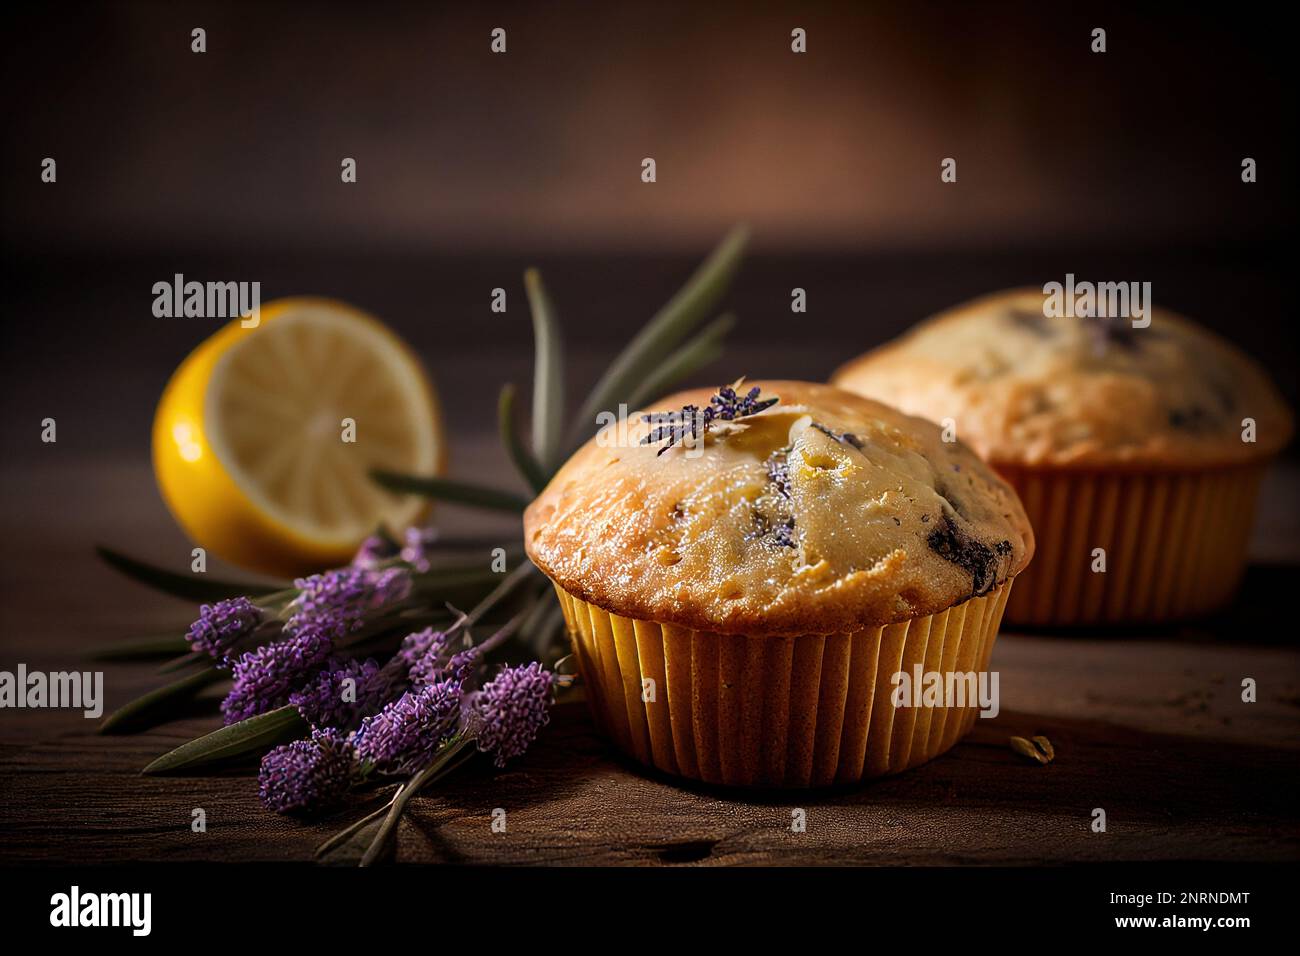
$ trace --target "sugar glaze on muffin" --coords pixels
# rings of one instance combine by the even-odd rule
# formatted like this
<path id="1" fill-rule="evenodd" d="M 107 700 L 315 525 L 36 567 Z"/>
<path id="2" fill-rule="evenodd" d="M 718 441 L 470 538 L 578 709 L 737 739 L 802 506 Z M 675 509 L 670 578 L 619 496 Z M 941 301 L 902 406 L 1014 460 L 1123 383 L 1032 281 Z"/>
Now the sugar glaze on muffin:
<path id="1" fill-rule="evenodd" d="M 1002 584 L 1025 566 L 1034 548 L 1032 531 L 1014 492 L 962 444 L 943 441 L 937 426 L 830 386 L 787 381 L 753 383 L 780 403 L 752 417 L 710 429 L 696 451 L 639 444 L 651 427 L 638 416 L 621 448 L 598 436 L 569 460 L 525 514 L 526 543 L 531 559 L 564 590 L 615 614 L 725 633 L 827 633 L 888 624 L 942 611 Z M 671 395 L 646 411 L 655 412 L 708 403 L 708 390 Z"/>

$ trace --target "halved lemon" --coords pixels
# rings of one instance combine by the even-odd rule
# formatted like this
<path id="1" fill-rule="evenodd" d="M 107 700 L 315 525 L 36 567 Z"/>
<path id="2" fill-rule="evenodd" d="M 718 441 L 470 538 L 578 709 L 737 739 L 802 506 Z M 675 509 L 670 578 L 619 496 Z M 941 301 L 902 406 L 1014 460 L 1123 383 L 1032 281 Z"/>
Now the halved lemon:
<path id="1" fill-rule="evenodd" d="M 257 327 L 244 328 L 238 318 L 210 337 L 183 361 L 166 387 L 155 415 L 152 446 L 155 475 L 168 506 L 187 534 L 200 546 L 243 567 L 285 577 L 346 563 L 363 539 L 382 523 L 396 532 L 421 518 L 428 506 L 421 500 L 384 491 L 369 478 L 373 468 L 421 474 L 441 474 L 445 459 L 445 443 L 436 392 L 415 355 L 393 332 L 376 319 L 339 301 L 296 297 L 264 304 Z"/>

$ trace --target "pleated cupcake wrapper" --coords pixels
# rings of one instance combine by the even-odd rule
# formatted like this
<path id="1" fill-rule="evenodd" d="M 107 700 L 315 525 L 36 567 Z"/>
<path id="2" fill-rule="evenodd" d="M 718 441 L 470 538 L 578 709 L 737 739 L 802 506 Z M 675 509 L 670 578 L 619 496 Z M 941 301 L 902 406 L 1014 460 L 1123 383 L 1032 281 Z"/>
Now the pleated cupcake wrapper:
<path id="1" fill-rule="evenodd" d="M 1224 605 L 1236 591 L 1245 567 L 1248 541 L 1263 464 L 1192 472 L 1095 473 L 1004 468 L 997 469 L 1019 494 L 1035 533 L 1038 548 L 1007 607 L 1007 620 L 1023 625 L 1065 625 L 1173 620 L 1201 614 Z M 1105 550 L 1105 573 L 1093 571 L 1095 548 Z"/>
<path id="2" fill-rule="evenodd" d="M 923 672 L 985 672 L 1012 582 L 1008 582 L 988 594 L 934 615 L 851 633 L 785 636 L 727 635 L 620 617 L 556 588 L 596 724 L 627 754 L 662 771 L 715 784 L 772 787 L 808 787 L 852 782 L 902 771 L 931 759 L 952 747 L 973 725 L 979 704 L 971 699 L 963 706 L 893 706 L 894 675 L 901 671 L 911 676 L 919 663 Z"/>

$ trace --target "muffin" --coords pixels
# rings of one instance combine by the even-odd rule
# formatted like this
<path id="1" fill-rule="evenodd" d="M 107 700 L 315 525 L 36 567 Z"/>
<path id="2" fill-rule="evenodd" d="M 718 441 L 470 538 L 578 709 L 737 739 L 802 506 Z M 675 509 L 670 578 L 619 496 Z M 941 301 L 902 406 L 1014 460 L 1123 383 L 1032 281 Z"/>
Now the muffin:
<path id="1" fill-rule="evenodd" d="M 1040 542 L 1036 563 L 1007 606 L 1007 619 L 1032 626 L 1164 621 L 1201 614 L 1228 603 L 1242 578 L 1260 475 L 1293 433 L 1290 413 L 1260 367 L 1226 341 L 1170 312 L 1153 308 L 1146 328 L 1123 319 L 1048 317 L 1042 291 L 1030 289 L 997 293 L 948 310 L 835 372 L 833 383 L 947 425 L 987 460 L 1018 492 Z"/>
<path id="2" fill-rule="evenodd" d="M 895 674 L 984 672 L 1011 585 L 1033 554 L 1033 533 L 1014 492 L 963 445 L 942 441 L 937 426 L 828 385 L 768 380 L 740 400 L 731 392 L 686 391 L 658 402 L 651 412 L 712 408 L 717 414 L 691 448 L 661 414 L 602 431 L 566 463 L 525 513 L 527 554 L 555 585 L 596 723 L 627 754 L 662 771 L 716 784 L 775 787 L 822 786 L 902 771 L 946 751 L 971 727 L 979 705 L 949 698 L 933 706 L 894 706 Z M 763 410 L 740 419 L 746 401 Z"/>

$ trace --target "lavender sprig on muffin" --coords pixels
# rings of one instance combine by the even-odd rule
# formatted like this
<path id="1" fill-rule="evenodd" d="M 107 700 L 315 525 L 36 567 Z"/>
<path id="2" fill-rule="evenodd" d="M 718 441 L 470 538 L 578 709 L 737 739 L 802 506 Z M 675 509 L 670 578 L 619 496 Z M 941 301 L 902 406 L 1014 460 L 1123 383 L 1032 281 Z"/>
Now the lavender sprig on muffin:
<path id="1" fill-rule="evenodd" d="M 723 386 L 702 407 L 691 404 L 684 405 L 680 410 L 645 414 L 640 419 L 655 426 L 649 433 L 641 439 L 641 445 L 665 442 L 658 452 L 661 456 L 677 443 L 688 437 L 694 442 L 704 435 L 715 421 L 734 421 L 755 415 L 777 404 L 779 397 L 760 399 L 761 387 L 754 386 L 743 396 L 736 394 L 743 378 L 730 386 Z"/>

